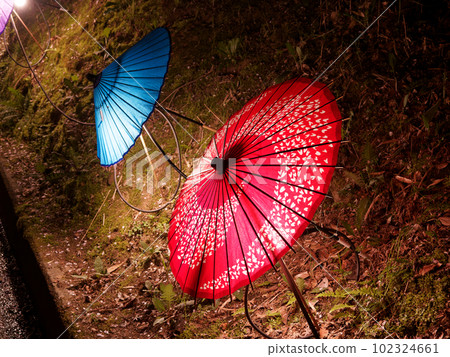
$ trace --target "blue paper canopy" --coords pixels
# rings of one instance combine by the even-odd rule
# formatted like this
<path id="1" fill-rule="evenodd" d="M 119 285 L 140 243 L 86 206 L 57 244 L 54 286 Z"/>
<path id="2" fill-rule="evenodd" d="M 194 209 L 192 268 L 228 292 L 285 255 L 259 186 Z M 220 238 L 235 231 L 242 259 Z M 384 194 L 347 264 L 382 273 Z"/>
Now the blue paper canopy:
<path id="1" fill-rule="evenodd" d="M 14 1 L 12 0 L 0 0 L 0 34 L 2 34 L 5 28 L 10 16 L 13 9 L 13 5 Z"/>
<path id="2" fill-rule="evenodd" d="M 167 69 L 170 55 L 170 39 L 168 31 L 164 28 L 158 28 L 146 36 L 123 54 L 101 72 L 95 79 L 94 90 L 95 117 L 97 136 L 97 152 L 101 165 L 110 166 L 121 160 L 134 144 L 141 133 L 142 127 L 154 109 L 155 103 L 157 102 Z"/>

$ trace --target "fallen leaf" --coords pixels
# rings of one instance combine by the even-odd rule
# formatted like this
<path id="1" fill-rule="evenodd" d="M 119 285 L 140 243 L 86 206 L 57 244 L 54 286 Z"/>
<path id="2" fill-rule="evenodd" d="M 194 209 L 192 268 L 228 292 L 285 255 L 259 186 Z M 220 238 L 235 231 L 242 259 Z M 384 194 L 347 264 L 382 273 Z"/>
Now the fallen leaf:
<path id="1" fill-rule="evenodd" d="M 443 169 L 448 166 L 448 163 L 443 163 L 436 166 L 436 168 L 440 170 Z"/>
<path id="2" fill-rule="evenodd" d="M 445 217 L 439 217 L 439 221 L 445 226 L 450 226 L 450 217 L 443 216 Z"/>
<path id="3" fill-rule="evenodd" d="M 305 279 L 309 277 L 310 276 L 309 272 L 305 271 L 306 272 L 302 272 L 296 275 L 295 278 L 295 279 L 302 278 L 300 279 Z"/>
<path id="4" fill-rule="evenodd" d="M 322 327 L 321 326 L 319 333 L 321 339 L 325 338 L 329 335 L 329 331 L 326 328 Z"/>
<path id="5" fill-rule="evenodd" d="M 318 302 L 319 300 L 317 299 L 313 299 L 315 300 L 309 300 L 308 303 L 309 307 L 313 310 L 316 311 L 315 306 Z"/>
<path id="6" fill-rule="evenodd" d="M 165 318 L 163 317 L 156 319 L 153 324 L 153 326 L 155 326 L 159 324 L 162 324 L 164 322 Z"/>
<path id="7" fill-rule="evenodd" d="M 431 184 L 426 187 L 429 188 L 435 185 L 436 185 L 441 182 L 445 180 L 443 179 L 438 179 L 434 180 Z"/>
<path id="8" fill-rule="evenodd" d="M 443 264 L 439 263 L 432 263 L 434 264 L 429 264 L 424 266 L 420 269 L 418 274 L 419 276 L 423 276 L 431 271 L 437 267 L 441 266 Z"/>
<path id="9" fill-rule="evenodd" d="M 412 180 L 401 176 L 396 175 L 395 178 L 397 180 L 404 183 L 408 184 L 412 184 L 413 182 Z"/>
<path id="10" fill-rule="evenodd" d="M 114 265 L 108 268 L 107 269 L 107 274 L 110 274 L 122 266 L 126 261 L 126 260 L 121 263 Z"/>
<path id="11" fill-rule="evenodd" d="M 317 285 L 316 289 L 320 289 L 318 290 L 322 291 L 328 288 L 329 284 L 328 278 L 326 277 L 324 277 L 322 281 Z"/>

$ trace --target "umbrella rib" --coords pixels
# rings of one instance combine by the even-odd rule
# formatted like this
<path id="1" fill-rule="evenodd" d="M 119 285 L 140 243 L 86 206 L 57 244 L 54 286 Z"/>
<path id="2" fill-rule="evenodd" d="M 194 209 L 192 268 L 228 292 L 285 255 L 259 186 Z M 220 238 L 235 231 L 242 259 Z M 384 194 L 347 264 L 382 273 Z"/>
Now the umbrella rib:
<path id="1" fill-rule="evenodd" d="M 288 128 L 288 127 L 297 122 L 299 122 L 303 119 L 326 106 L 336 101 L 334 99 L 314 109 L 300 117 L 289 123 L 285 125 L 268 136 L 266 137 L 261 137 L 272 128 L 279 122 L 285 118 L 289 115 L 296 109 L 302 105 L 303 103 L 298 106 L 294 108 L 289 112 L 285 114 L 278 120 L 273 123 L 268 127 L 264 129 L 263 133 L 259 133 L 258 137 L 254 138 L 250 143 L 246 143 L 248 147 L 254 147 L 267 140 L 273 136 Z M 255 144 L 255 141 L 258 141 L 260 138 L 260 141 Z M 248 138 L 252 138 L 249 135 Z M 271 118 L 267 119 L 270 120 Z M 338 119 L 341 120 L 343 119 Z"/>
<path id="2" fill-rule="evenodd" d="M 104 120 L 106 121 L 102 121 L 104 125 L 110 126 L 113 123 L 117 130 L 124 143 L 126 143 L 126 139 L 123 135 L 122 130 L 119 130 L 116 120 Z M 111 99 L 120 109 L 130 120 L 132 123 L 136 124 L 133 119 L 129 117 L 127 113 L 123 111 L 123 109 L 119 106 L 115 102 L 111 97 L 112 96 L 109 96 L 105 98 L 105 102 L 110 103 Z M 116 117 L 120 118 L 120 117 L 117 113 L 114 106 L 112 105 L 106 105 L 105 108 L 109 111 L 107 112 L 113 111 Z M 127 126 L 123 125 L 130 138 L 133 138 L 133 136 L 129 131 Z M 113 144 L 116 141 L 112 141 Z M 121 153 L 121 154 L 123 158 L 123 153 Z M 120 151 L 122 150 L 118 150 L 116 151 Z M 121 123 L 123 124 L 122 120 Z"/>
<path id="3" fill-rule="evenodd" d="M 142 88 L 143 87 L 139 85 L 135 85 L 122 82 L 119 82 L 118 79 L 132 79 L 133 81 L 139 79 L 162 79 L 165 77 L 160 75 L 158 76 L 126 76 L 120 77 L 114 76 L 116 77 L 110 77 L 105 75 L 104 78 L 102 75 L 102 80 L 100 81 L 108 82 L 106 81 L 111 82 L 119 84 L 122 84 L 127 86 L 134 87 Z"/>
<path id="4" fill-rule="evenodd" d="M 182 265 L 186 255 L 189 247 L 190 247 L 190 241 L 185 243 L 187 244 L 186 245 L 183 254 L 182 258 L 176 274 L 174 274 L 176 280 L 181 270 Z M 177 243 L 176 248 L 174 249 L 172 257 L 169 258 L 169 263 L 171 264 L 176 251 L 177 251 L 180 243 L 181 243 L 182 239 L 179 239 Z M 193 232 L 196 229 L 200 219 L 200 213 L 196 218 L 195 226 Z M 184 232 L 192 225 L 188 224 L 187 224 L 183 232 Z M 183 290 L 184 292 L 184 288 L 185 282 L 182 288 Z M 200 207 L 199 205 L 196 210 L 197 211 Z M 175 270 L 174 268 L 173 271 Z"/>
<path id="5" fill-rule="evenodd" d="M 238 124 L 242 118 L 243 112 L 244 107 L 241 111 L 233 129 L 233 132 L 231 136 L 229 141 L 227 143 L 227 150 L 235 142 L 239 135 L 239 133 L 242 128 L 242 126 L 239 130 L 235 137 L 233 137 L 236 130 L 236 128 Z M 247 119 L 248 118 L 262 97 L 265 92 L 266 91 L 262 91 L 255 100 L 253 104 L 250 112 L 247 116 Z M 263 108 L 270 100 L 273 97 L 280 87 L 277 87 L 273 94 L 266 100 L 265 104 L 263 104 Z M 256 115 L 252 117 L 252 122 L 257 115 L 262 111 L 259 111 L 259 112 L 255 114 Z M 245 120 L 244 123 L 245 125 Z"/>
<path id="6" fill-rule="evenodd" d="M 202 232 L 202 228 L 206 219 L 206 215 L 203 215 L 203 220 L 199 228 L 199 232 L 198 232 L 194 247 L 190 259 L 188 258 L 189 262 L 188 269 L 183 286 L 182 290 L 185 291 L 186 284 L 188 280 L 190 272 L 193 271 L 191 269 L 196 250 L 201 238 Z M 208 198 L 208 205 L 210 202 L 211 197 L 214 197 L 213 192 L 213 190 L 209 190 L 208 193 L 209 193 Z M 185 257 L 187 251 L 190 246 L 191 245 L 186 245 L 185 254 L 184 252 L 182 262 L 184 261 L 184 255 Z M 181 269 L 182 264 L 180 262 L 180 266 L 176 276 L 177 277 Z M 197 224 L 193 231 L 193 233 L 194 233 L 197 227 Z M 199 265 L 201 266 L 202 265 L 202 261 L 200 261 Z M 189 244 L 192 241 L 190 240 L 189 240 Z M 196 295 L 195 293 L 195 297 L 196 299 Z"/>
<path id="7" fill-rule="evenodd" d="M 327 197 L 329 196 L 325 193 L 312 189 L 307 187 L 294 184 L 287 181 L 282 181 L 284 180 L 277 179 L 252 172 L 241 170 L 234 168 L 235 171 L 248 174 L 270 180 L 276 182 L 289 185 L 289 186 L 298 187 L 299 189 L 303 189 L 307 191 L 322 195 L 322 196 Z"/>
<path id="8" fill-rule="evenodd" d="M 282 86 L 277 86 L 275 90 L 266 101 L 260 111 L 254 115 L 252 119 L 247 126 L 248 127 L 252 124 L 254 120 L 261 112 L 265 110 L 265 106 L 272 98 L 278 91 L 281 87 Z M 255 126 L 259 124 L 259 123 L 273 106 L 279 101 L 275 100 L 267 109 L 263 115 L 262 113 L 260 117 L 249 131 L 250 132 L 252 131 Z M 269 88 L 265 88 L 267 89 L 261 93 L 258 97 L 253 106 L 250 113 L 247 115 L 247 119 L 248 118 L 250 114 L 256 106 L 262 96 L 267 90 Z M 297 77 L 284 91 L 280 96 L 281 99 L 285 93 L 289 90 L 300 77 Z M 233 138 L 231 138 L 229 145 L 230 146 L 232 145 L 230 144 L 236 142 L 239 136 L 238 133 L 233 140 Z M 242 111 L 241 114 L 238 120 L 238 121 L 241 119 Z M 240 128 L 239 132 L 244 126 L 244 125 Z M 241 137 L 244 135 L 243 133 Z"/>
<path id="9" fill-rule="evenodd" d="M 188 201 L 183 205 L 190 205 L 188 204 L 194 205 L 195 203 L 196 202 L 192 200 L 196 197 L 196 193 L 192 194 Z M 174 238 L 176 232 L 178 228 L 179 227 L 175 227 L 175 230 L 171 237 L 170 235 L 168 238 L 168 243 L 170 243 L 172 239 L 173 238 Z M 206 193 L 204 192 L 207 191 L 206 189 L 202 191 L 201 194 L 203 197 Z M 200 205 L 193 209 L 195 209 L 195 213 L 194 211 L 195 214 L 199 208 L 200 210 Z M 211 181 L 209 180 L 208 180 L 203 183 L 205 185 Z M 176 207 L 173 213 L 174 216 L 176 213 Z M 194 216 L 195 215 L 193 215 L 192 214 L 190 219 L 191 221 Z M 187 225 L 186 226 L 187 228 L 190 224 L 190 221 L 189 221 Z M 170 257 L 170 261 L 174 257 Z M 201 196 L 197 197 L 200 198 L 200 197 Z"/>
<path id="10" fill-rule="evenodd" d="M 337 166 L 333 165 L 310 164 L 279 164 L 281 163 L 275 164 L 239 164 L 237 163 L 233 166 L 240 167 L 253 167 L 251 166 L 260 167 L 310 167 L 316 167 L 333 168 L 337 168 Z"/>
<path id="11" fill-rule="evenodd" d="M 196 301 L 198 289 L 199 287 L 202 270 L 203 266 L 203 262 L 206 250 L 208 243 L 209 232 L 211 225 L 213 211 L 214 210 L 210 209 L 210 215 L 208 224 L 207 233 L 205 239 L 204 247 L 203 248 L 202 257 L 200 261 L 200 266 L 198 275 L 197 280 L 194 299 Z M 217 192 L 217 191 L 213 189 L 217 187 L 217 182 L 218 181 L 214 182 L 214 186 L 211 190 L 211 192 Z M 213 202 L 212 207 L 214 207 L 214 203 L 216 200 L 217 195 L 213 195 Z M 213 276 L 213 281 L 214 279 L 214 274 Z"/>
<path id="12" fill-rule="evenodd" d="M 249 153 L 245 150 L 240 156 L 248 156 L 254 153 L 267 147 L 272 146 L 297 136 L 302 135 L 315 130 L 337 123 L 342 122 L 342 118 L 336 120 L 316 126 L 306 130 L 291 135 L 283 138 L 275 142 L 270 143 L 265 146 L 259 148 Z M 267 137 L 263 138 L 259 143 L 253 144 L 253 142 L 249 143 L 248 148 L 254 148 L 261 143 L 268 140 L 270 138 L 286 128 L 296 122 L 297 120 L 271 134 Z M 306 118 L 304 116 L 298 119 Z M 310 114 L 309 112 L 306 116 Z M 259 139 L 258 137 L 255 141 Z"/>
<path id="13" fill-rule="evenodd" d="M 200 184 L 203 186 L 199 188 L 198 191 L 204 187 L 211 179 L 210 177 L 205 177 L 204 179 L 200 180 L 199 181 L 199 182 L 193 185 L 187 190 L 183 191 L 183 195 L 187 195 L 191 190 Z M 185 203 L 186 205 L 190 203 L 192 200 L 192 199 L 196 197 L 196 192 L 192 193 L 191 192 L 188 202 Z M 173 212 L 173 216 L 178 210 L 178 207 L 176 206 Z M 201 181 L 203 182 L 200 182 Z M 172 221 L 172 218 L 171 219 Z"/>
<path id="14" fill-rule="evenodd" d="M 250 158 L 240 158 L 240 160 L 245 160 L 256 159 L 269 156 L 276 155 L 283 153 L 285 153 L 303 150 L 326 145 L 331 145 L 339 143 L 340 143 L 344 140 L 335 140 L 337 141 L 326 142 L 312 145 L 304 146 L 302 147 L 289 149 L 271 153 Z"/>
<path id="15" fill-rule="evenodd" d="M 271 105 L 260 118 L 257 123 L 250 128 L 246 134 L 251 132 L 252 130 L 256 131 L 262 128 L 278 113 L 291 102 L 297 97 L 301 95 L 305 90 L 306 87 L 301 90 L 290 99 L 277 110 L 268 117 L 263 124 L 259 125 L 259 124 L 274 105 L 280 101 L 282 97 L 300 77 L 297 77 L 288 87 L 284 92 L 280 98 L 273 103 Z M 327 86 L 324 86 L 290 111 L 290 112 L 284 115 L 280 120 L 282 119 L 299 107 L 307 102 L 318 93 Z M 264 132 L 259 134 L 259 137 L 267 131 L 271 127 L 264 129 Z M 244 139 L 244 143 L 248 142 L 248 137 Z M 278 90 L 281 86 L 277 87 L 277 91 Z M 258 124 L 259 128 L 255 129 Z M 277 120 L 272 126 L 276 124 Z M 260 112 L 262 112 L 263 108 Z M 311 113 L 307 114 L 308 115 Z"/>
<path id="16" fill-rule="evenodd" d="M 107 78 L 102 78 L 102 82 L 112 87 L 115 86 L 116 90 L 120 85 L 133 89 L 144 90 L 149 97 L 154 101 L 152 102 L 156 102 L 156 100 L 154 96 L 146 92 L 156 92 L 155 97 L 159 91 L 158 89 L 152 88 L 146 88 L 140 85 L 136 85 L 124 82 L 122 82 L 116 79 L 117 80 L 111 80 Z M 162 81 L 164 77 L 140 77 L 138 78 L 134 77 L 133 80 L 140 79 L 157 79 Z M 140 84 L 140 82 L 137 83 Z"/>
<path id="17" fill-rule="evenodd" d="M 148 62 L 150 60 L 144 60 L 144 61 L 137 63 L 132 63 L 134 64 L 128 66 L 128 68 L 125 68 L 126 72 L 124 72 L 124 74 L 136 72 L 141 72 L 149 70 L 162 68 L 163 69 L 167 67 L 164 64 L 150 67 L 142 67 L 134 69 L 130 69 L 130 67 L 133 67 L 139 64 Z M 108 71 L 107 73 L 102 72 L 102 79 L 104 74 L 105 77 L 110 77 L 117 76 L 118 72 L 111 72 L 111 76 Z M 129 75 L 129 77 L 133 77 L 134 79 L 134 76 Z"/>
<path id="18" fill-rule="evenodd" d="M 227 271 L 228 284 L 228 288 L 230 299 L 232 302 L 231 281 L 231 277 L 229 268 L 230 266 L 229 260 L 228 243 L 227 236 L 226 232 L 227 232 L 226 226 L 225 201 L 225 195 L 224 190 L 225 184 L 224 180 L 222 180 L 221 185 L 222 191 L 221 189 L 222 197 L 223 206 L 222 204 L 223 217 L 224 235 L 225 248 L 226 256 L 227 267 L 226 271 Z M 232 213 L 232 207 L 230 203 L 230 210 Z"/>
<path id="19" fill-rule="evenodd" d="M 116 107 L 120 109 L 120 110 L 129 120 L 134 125 L 137 130 L 141 131 L 142 129 L 140 128 L 138 123 L 136 123 L 135 119 L 131 117 L 128 113 L 124 111 L 120 105 L 113 99 L 111 95 L 114 94 L 117 96 L 112 90 L 109 95 L 105 98 L 104 102 L 108 103 L 111 105 L 107 105 L 103 106 L 110 112 L 112 110 L 115 115 L 111 117 L 117 117 L 123 125 L 124 129 L 128 134 L 130 138 L 136 139 L 139 135 L 135 138 L 133 134 L 131 134 L 127 127 L 121 119 L 121 117 L 116 110 Z M 104 120 L 103 123 L 107 122 L 109 126 L 111 123 L 115 125 L 117 131 L 125 142 L 127 141 L 122 134 L 122 132 L 117 125 L 117 120 Z M 116 104 L 112 106 L 111 103 Z M 130 105 L 132 107 L 138 111 L 137 109 Z"/>
<path id="20" fill-rule="evenodd" d="M 216 259 L 217 239 L 217 229 L 215 229 L 214 232 L 214 239 L 213 258 L 213 278 L 212 282 L 213 286 L 213 300 L 215 300 L 215 292 L 216 278 L 215 280 L 216 272 Z M 217 209 L 215 217 L 215 222 L 214 226 L 217 228 L 218 223 L 219 209 L 219 196 L 217 193 Z M 219 192 L 219 189 L 216 191 Z M 221 182 L 218 184 L 221 184 L 222 180 Z"/>
<path id="21" fill-rule="evenodd" d="M 165 54 L 162 54 L 158 56 L 154 56 L 150 58 L 145 58 L 146 56 L 147 54 L 140 56 L 145 60 L 140 60 L 140 58 L 131 58 L 128 60 L 132 61 L 130 60 L 134 61 L 131 64 L 121 63 L 122 67 L 124 67 L 127 72 L 140 70 L 144 70 L 145 68 L 130 70 L 125 66 L 132 67 L 157 60 L 164 59 L 164 57 L 168 57 L 168 53 Z M 164 64 L 152 67 L 147 67 L 148 70 L 148 68 L 152 69 L 155 68 L 166 67 Z M 106 73 L 111 73 L 113 74 L 114 72 L 109 71 Z M 117 65 L 116 63 L 116 67 L 120 67 Z"/>
<path id="22" fill-rule="evenodd" d="M 264 251 L 264 252 L 270 263 L 273 269 L 277 272 L 277 270 L 264 245 L 262 242 L 251 221 L 235 190 L 234 191 L 233 185 L 230 185 L 230 186 L 238 201 L 246 218 L 252 229 L 255 235 Z M 247 194 L 245 196 L 248 198 Z"/>
<path id="23" fill-rule="evenodd" d="M 105 80 L 104 80 L 102 84 L 101 85 L 107 84 L 111 86 L 111 87 L 115 86 L 115 89 L 125 93 L 128 95 L 132 96 L 144 102 L 154 106 L 156 102 L 155 98 L 158 94 L 158 90 L 151 88 L 145 88 L 124 83 Z M 146 100 L 141 97 L 137 97 L 136 95 L 131 94 L 131 92 L 128 92 L 120 88 L 116 85 L 121 85 L 126 86 L 130 88 L 141 90 L 144 89 L 145 93 L 145 95 L 148 95 L 151 99 L 151 101 Z M 148 92 L 152 92 L 155 93 L 155 96 L 152 95 Z"/>
<path id="24" fill-rule="evenodd" d="M 284 237 L 273 224 L 272 222 L 267 219 L 267 221 L 270 225 L 276 232 L 279 235 L 286 245 L 287 246 L 295 253 L 296 252 L 292 245 L 288 243 L 286 239 Z M 237 186 L 240 190 L 247 198 L 257 210 L 261 215 L 263 217 L 267 218 L 266 216 L 261 210 L 249 197 L 242 188 L 238 185 Z M 238 177 L 236 173 L 233 174 L 237 177 Z"/>
<path id="25" fill-rule="evenodd" d="M 169 258 L 169 263 L 171 263 L 176 251 L 178 250 L 178 247 L 181 241 L 182 240 L 178 240 L 178 241 L 175 248 L 172 253 L 173 253 Z M 193 213 L 190 217 L 189 221 L 185 226 L 183 231 L 184 232 L 180 235 L 183 236 L 186 230 L 190 225 L 190 223 L 194 217 Z M 187 205 L 191 203 L 191 201 L 193 206 L 195 204 L 195 201 L 192 199 L 196 197 L 195 193 L 193 194 L 192 194 L 188 201 L 188 202 L 184 204 Z M 171 240 L 174 238 L 177 231 L 179 227 L 175 227 L 175 229 L 172 235 L 168 237 L 168 244 L 170 244 Z M 194 213 L 195 213 L 202 207 L 198 206 L 195 209 Z M 203 186 L 207 184 L 211 180 L 208 180 L 203 183 Z M 177 206 L 175 209 L 173 213 L 173 218 L 176 213 Z M 205 191 L 201 192 L 202 196 L 206 195 Z M 170 224 L 172 224 L 173 223 L 172 218 Z"/>
<path id="26" fill-rule="evenodd" d="M 298 212 L 281 202 L 277 199 L 271 196 L 263 190 L 251 183 L 250 181 L 246 180 L 238 175 L 236 174 L 235 174 L 238 178 L 256 189 L 265 195 L 272 199 L 276 202 L 281 205 L 308 222 L 309 223 L 311 223 L 315 225 L 315 223 Z"/>
<path id="27" fill-rule="evenodd" d="M 116 90 L 120 91 L 130 96 L 138 99 L 148 104 L 153 105 L 155 104 L 155 101 L 152 102 L 144 99 L 143 98 L 126 91 L 121 88 L 120 89 L 118 85 L 115 89 Z M 157 93 L 157 91 L 153 89 L 146 89 L 148 90 Z M 135 88 L 139 88 L 140 90 L 140 87 L 135 86 Z M 121 83 L 117 83 L 115 84 L 119 84 Z"/>
<path id="28" fill-rule="evenodd" d="M 227 184 L 227 180 L 224 180 L 225 186 L 224 184 L 226 191 L 228 200 L 230 207 L 230 211 L 232 215 L 233 219 L 233 221 L 237 235 L 238 240 L 241 251 L 242 257 L 244 261 L 245 267 L 246 267 L 247 277 L 252 288 L 253 290 L 253 285 L 251 279 L 250 273 L 248 267 L 247 260 L 246 260 L 243 248 L 242 243 L 238 229 L 236 220 L 232 207 L 231 200 L 228 189 Z"/>
<path id="29" fill-rule="evenodd" d="M 243 125 L 239 128 L 238 132 L 235 137 L 234 134 L 236 130 L 237 125 L 240 121 L 242 117 L 243 109 L 242 109 L 238 119 L 237 120 L 231 136 L 229 142 L 228 140 L 227 150 L 233 144 L 235 143 L 240 136 L 239 135 L 246 122 L 245 120 Z M 275 90 L 270 96 L 263 105 L 262 109 L 252 117 L 250 123 L 254 122 L 253 121 L 257 116 L 264 108 L 264 107 L 272 98 L 278 91 L 281 87 L 282 86 L 278 86 Z M 264 92 L 260 93 L 253 104 L 252 108 L 250 112 L 247 116 L 247 118 L 248 118 L 255 108 L 261 98 L 266 91 L 262 91 Z M 293 83 L 281 94 L 280 99 L 289 88 L 293 85 Z M 266 114 L 274 104 L 278 101 L 276 101 L 267 109 Z M 260 118 L 257 121 L 257 123 L 263 118 L 265 114 L 262 114 Z"/>
<path id="30" fill-rule="evenodd" d="M 126 113 L 116 101 L 114 98 L 112 98 L 113 95 L 135 110 L 141 115 L 147 119 L 153 111 L 153 108 L 151 108 L 150 113 L 146 115 L 146 114 L 133 105 L 132 105 L 127 102 L 114 91 L 110 91 L 111 95 L 109 97 L 114 104 L 121 109 L 122 112 L 132 121 L 134 121 L 132 117 Z M 145 119 L 144 122 L 146 121 Z"/>

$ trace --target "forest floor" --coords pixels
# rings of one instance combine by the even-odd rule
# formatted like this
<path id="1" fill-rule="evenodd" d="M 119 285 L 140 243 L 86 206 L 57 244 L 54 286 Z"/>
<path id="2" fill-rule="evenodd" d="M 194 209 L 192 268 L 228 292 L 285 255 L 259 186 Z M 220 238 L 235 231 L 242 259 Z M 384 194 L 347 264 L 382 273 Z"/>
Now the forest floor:
<path id="1" fill-rule="evenodd" d="M 336 170 L 330 190 L 331 199 L 325 200 L 315 215 L 315 221 L 347 234 L 355 244 L 361 256 L 361 279 L 353 281 L 354 261 L 348 251 L 316 233 L 299 238 L 297 253 L 289 252 L 285 258 L 319 323 L 322 338 L 448 338 L 450 334 L 449 278 L 450 224 L 449 187 L 449 97 L 446 62 L 449 46 L 445 33 L 449 20 L 448 2 L 405 1 L 395 5 L 321 79 L 339 99 L 342 116 L 351 118 L 343 125 L 343 137 L 350 142 L 341 146 L 338 163 L 345 168 Z M 3 53 L 0 70 L 3 79 L 0 88 L 0 159 L 15 192 L 19 225 L 32 244 L 53 289 L 70 332 L 76 338 L 259 338 L 244 316 L 243 289 L 218 301 L 199 300 L 196 306 L 190 296 L 183 295 L 169 268 L 166 233 L 173 203 L 157 214 L 141 214 L 126 206 L 115 191 L 111 168 L 101 168 L 95 155 L 95 131 L 67 121 L 51 109 L 26 70 L 14 66 Z M 234 112 L 267 87 L 296 76 L 317 77 L 387 5 L 385 1 L 205 1 L 96 1 L 61 2 L 115 57 L 155 27 L 165 26 L 171 31 L 172 47 L 170 65 L 161 97 L 164 104 L 217 129 Z M 102 70 L 110 61 L 65 13 L 45 7 L 52 30 L 52 45 L 45 61 L 36 69 L 57 103 L 79 117 L 93 121 L 92 93 L 84 74 Z M 278 338 L 301 338 L 310 333 L 286 284 L 278 273 L 271 270 L 256 281 L 249 295 L 250 310 L 255 322 L 267 333 Z M 212 135 L 191 124 L 177 128 L 185 171 L 190 171 L 193 159 L 200 156 Z M 178 153 L 168 127 L 154 120 L 150 125 L 159 131 L 168 152 Z M 167 195 L 145 199 L 125 188 L 127 197 L 148 208 L 161 203 Z M 174 178 L 168 188 L 177 186 Z"/>

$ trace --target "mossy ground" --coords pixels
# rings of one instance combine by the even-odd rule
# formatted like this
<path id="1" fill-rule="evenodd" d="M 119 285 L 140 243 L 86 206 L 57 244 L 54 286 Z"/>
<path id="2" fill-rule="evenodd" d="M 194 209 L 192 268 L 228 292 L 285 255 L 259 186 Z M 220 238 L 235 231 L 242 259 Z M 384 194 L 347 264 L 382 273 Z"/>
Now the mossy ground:
<path id="1" fill-rule="evenodd" d="M 351 143 L 342 146 L 339 161 L 346 169 L 336 172 L 330 191 L 334 199 L 324 203 L 316 214 L 316 221 L 339 228 L 351 237 L 364 257 L 361 284 L 349 280 L 352 263 L 342 249 L 315 236 L 301 241 L 337 279 L 331 279 L 302 252 L 287 256 L 327 337 L 449 337 L 448 302 L 449 207 L 448 124 L 448 73 L 444 60 L 448 47 L 443 35 L 448 7 L 445 2 L 418 1 L 397 3 L 320 81 L 331 85 L 344 117 L 350 118 L 343 127 L 343 134 Z M 95 129 L 69 122 L 51 107 L 26 70 L 13 65 L 3 53 L 0 65 L 0 108 L 1 148 L 5 164 L 17 186 L 19 223 L 33 243 L 58 294 L 66 320 L 70 323 L 87 307 L 91 308 L 70 328 L 75 337 L 165 337 L 204 338 L 257 336 L 246 322 L 239 293 L 233 303 L 204 301 L 195 309 L 180 292 L 169 269 L 166 236 L 171 204 L 159 214 L 139 214 L 124 204 L 113 188 L 111 169 L 100 167 L 96 156 Z M 265 88 L 298 75 L 316 78 L 387 4 L 383 2 L 353 1 L 188 1 L 170 0 L 148 1 L 79 1 L 66 2 L 69 12 L 114 56 L 118 56 L 152 29 L 164 25 L 171 31 L 172 49 L 169 70 L 161 96 L 161 103 L 218 129 L 235 110 Z M 92 90 L 85 74 L 99 72 L 111 61 L 94 42 L 66 13 L 45 7 L 52 33 L 51 47 L 36 71 L 57 105 L 83 121 L 93 121 Z M 277 337 L 300 337 L 306 332 L 305 323 L 298 315 L 281 279 L 272 271 L 254 285 L 260 285 L 250 297 L 255 321 Z M 176 125 L 185 171 L 192 169 L 192 159 L 201 155 L 212 134 L 186 122 L 183 130 Z M 168 126 L 159 118 L 150 123 L 169 153 L 178 154 Z M 125 194 L 135 204 L 150 207 L 160 204 L 161 198 L 147 197 L 124 186 Z M 340 285 L 351 291 L 358 303 L 342 292 Z M 36 56 L 37 48 L 27 41 L 31 53 Z M 100 294 L 117 278 L 117 282 L 104 295 Z M 139 142 L 132 153 L 143 149 Z M 169 192 L 175 183 L 173 175 Z"/>

